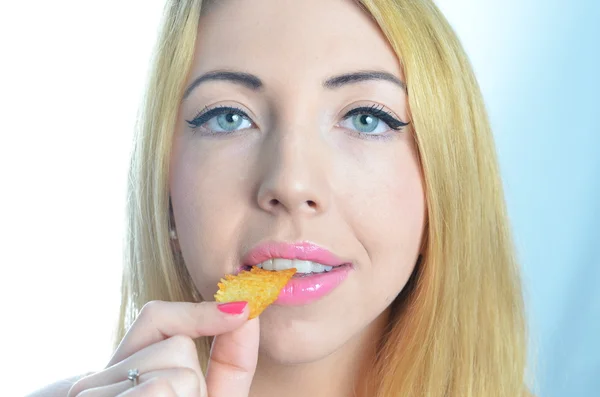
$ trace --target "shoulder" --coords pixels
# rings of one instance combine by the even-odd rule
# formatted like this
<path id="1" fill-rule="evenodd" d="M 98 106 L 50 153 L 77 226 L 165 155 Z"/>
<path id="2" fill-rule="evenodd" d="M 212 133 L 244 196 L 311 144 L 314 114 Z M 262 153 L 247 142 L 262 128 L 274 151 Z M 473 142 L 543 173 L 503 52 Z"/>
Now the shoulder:
<path id="1" fill-rule="evenodd" d="M 90 372 L 84 374 L 61 380 L 49 385 L 42 388 L 26 396 L 27 397 L 66 397 L 72 385 L 80 379 L 93 373 L 94 372 Z"/>

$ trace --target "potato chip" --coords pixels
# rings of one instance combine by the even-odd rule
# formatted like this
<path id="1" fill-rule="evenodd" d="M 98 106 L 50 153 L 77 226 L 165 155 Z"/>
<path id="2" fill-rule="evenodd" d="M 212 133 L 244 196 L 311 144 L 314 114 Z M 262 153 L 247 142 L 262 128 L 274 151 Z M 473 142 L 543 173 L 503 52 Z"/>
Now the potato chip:
<path id="1" fill-rule="evenodd" d="M 219 289 L 215 295 L 215 300 L 220 303 L 240 301 L 247 301 L 250 309 L 249 319 L 254 318 L 261 314 L 266 308 L 276 300 L 281 290 L 296 272 L 295 268 L 278 271 L 271 271 L 262 269 L 254 266 L 248 271 L 243 271 L 236 275 L 227 275 L 218 283 Z"/>

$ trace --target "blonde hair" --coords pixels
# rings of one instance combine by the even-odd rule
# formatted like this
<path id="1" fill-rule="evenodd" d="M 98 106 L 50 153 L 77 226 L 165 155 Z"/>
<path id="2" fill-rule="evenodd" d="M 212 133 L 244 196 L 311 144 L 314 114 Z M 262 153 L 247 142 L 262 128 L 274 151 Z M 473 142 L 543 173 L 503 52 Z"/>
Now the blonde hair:
<path id="1" fill-rule="evenodd" d="M 425 183 L 428 221 L 423 256 L 406 288 L 396 301 L 388 330 L 382 339 L 373 370 L 367 377 L 370 396 L 389 397 L 393 396 L 464 397 L 522 396 L 528 394 L 524 383 L 526 344 L 524 312 L 518 267 L 514 255 L 492 135 L 480 91 L 467 58 L 453 30 L 431 0 L 362 0 L 361 4 L 378 24 L 397 54 L 403 68 L 409 93 L 408 102 Z M 115 343 L 120 341 L 143 305 L 150 300 L 201 301 L 200 296 L 194 286 L 183 262 L 171 245 L 169 237 L 170 206 L 168 189 L 169 161 L 172 138 L 186 79 L 192 63 L 202 0 L 168 0 L 166 6 L 135 142 L 130 171 L 128 206 L 129 213 L 127 250 L 122 289 L 122 304 Z M 205 369 L 211 338 L 202 338 L 197 341 L 199 359 Z"/>

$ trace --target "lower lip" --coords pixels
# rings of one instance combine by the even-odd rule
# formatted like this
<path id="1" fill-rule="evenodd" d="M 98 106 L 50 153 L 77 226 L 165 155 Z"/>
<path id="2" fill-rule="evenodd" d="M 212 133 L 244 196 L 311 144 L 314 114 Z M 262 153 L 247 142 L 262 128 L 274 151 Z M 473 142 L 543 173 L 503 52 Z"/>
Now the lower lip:
<path id="1" fill-rule="evenodd" d="M 346 279 L 351 269 L 351 265 L 342 265 L 328 272 L 316 274 L 308 276 L 298 277 L 292 278 L 281 291 L 275 304 L 295 306 L 296 305 L 304 305 L 322 298 L 330 293 Z"/>

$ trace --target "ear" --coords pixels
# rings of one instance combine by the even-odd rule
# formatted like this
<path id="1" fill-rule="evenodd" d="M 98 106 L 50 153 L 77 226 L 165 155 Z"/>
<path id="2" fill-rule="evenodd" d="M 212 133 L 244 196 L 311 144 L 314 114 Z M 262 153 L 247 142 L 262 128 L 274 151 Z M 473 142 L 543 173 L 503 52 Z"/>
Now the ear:
<path id="1" fill-rule="evenodd" d="M 169 197 L 168 212 L 169 210 L 168 221 L 169 235 L 172 248 L 174 253 L 179 253 L 180 247 L 178 241 L 178 237 L 175 222 L 174 214 L 170 194 Z"/>

